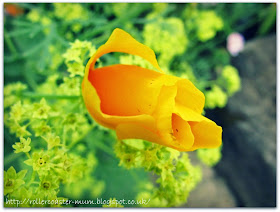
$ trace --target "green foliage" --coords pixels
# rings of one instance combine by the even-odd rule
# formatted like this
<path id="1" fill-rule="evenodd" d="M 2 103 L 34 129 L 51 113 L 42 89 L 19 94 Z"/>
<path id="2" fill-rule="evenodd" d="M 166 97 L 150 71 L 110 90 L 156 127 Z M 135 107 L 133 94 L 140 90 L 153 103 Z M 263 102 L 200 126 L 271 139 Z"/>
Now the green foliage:
<path id="1" fill-rule="evenodd" d="M 232 66 L 228 65 L 224 67 L 221 74 L 218 79 L 218 83 L 225 88 L 229 96 L 231 96 L 235 93 L 240 90 L 241 86 L 240 78 L 238 72 L 238 70 Z"/>
<path id="2" fill-rule="evenodd" d="M 87 61 L 100 45 L 104 43 L 115 28 L 120 27 L 127 31 L 134 37 L 154 50 L 161 67 L 166 73 L 189 79 L 204 93 L 206 98 L 205 107 L 209 109 L 225 107 L 229 98 L 241 89 L 241 81 L 237 69 L 230 65 L 230 57 L 225 44 L 227 36 L 233 32 L 245 33 L 248 28 L 255 27 L 257 32 L 252 36 L 265 35 L 275 30 L 276 8 L 274 4 L 202 4 L 192 3 L 182 4 L 160 3 L 117 3 L 111 4 L 81 3 L 63 3 L 37 4 L 21 3 L 16 5 L 24 9 L 24 15 L 11 16 L 7 13 L 4 17 L 4 103 L 5 148 L 4 169 L 4 185 L 5 207 L 62 207 L 67 199 L 85 200 L 103 197 L 113 204 L 79 205 L 74 206 L 94 207 L 169 207 L 180 206 L 186 202 L 189 194 L 203 178 L 200 167 L 192 165 L 187 153 L 181 153 L 172 149 L 140 140 L 131 140 L 117 141 L 113 132 L 98 125 L 92 120 L 83 103 L 81 95 L 81 83 Z M 98 67 L 119 63 L 137 65 L 146 68 L 153 69 L 149 63 L 134 55 L 106 54 L 96 62 Z M 221 158 L 221 148 L 215 149 L 202 149 L 197 151 L 198 158 L 207 165 L 214 166 Z M 129 205 L 112 203 L 121 198 L 139 200 L 146 200 L 148 204 Z M 35 201 L 39 198 L 50 201 L 44 205 Z M 155 179 L 150 181 L 147 173 L 152 173 Z M 27 198 L 31 201 L 21 201 Z"/>
<path id="3" fill-rule="evenodd" d="M 163 18 L 159 18 L 155 21 L 151 23 L 146 24 L 143 31 L 144 43 L 151 48 L 157 53 L 159 53 L 159 59 L 158 57 L 159 65 L 163 68 L 168 70 L 168 65 L 175 55 L 180 55 L 186 50 L 188 42 L 185 32 L 184 28 L 184 24 L 181 19 L 173 17 L 164 19 Z"/>
<path id="4" fill-rule="evenodd" d="M 23 179 L 25 177 L 27 170 L 21 170 L 20 172 L 16 173 L 16 171 L 12 165 L 7 171 L 4 171 L 4 195 L 10 194 L 8 195 L 10 195 L 16 192 L 19 187 L 25 183 Z"/>
<path id="5" fill-rule="evenodd" d="M 115 148 L 116 155 L 120 158 L 120 165 L 122 165 L 129 169 L 143 167 L 146 171 L 150 171 L 159 176 L 156 182 L 158 186 L 151 185 L 138 194 L 137 199 L 150 199 L 149 203 L 141 206 L 148 207 L 171 207 L 185 203 L 190 191 L 193 190 L 202 177 L 200 168 L 192 166 L 188 157 L 187 153 L 180 154 L 180 152 L 176 150 L 147 142 L 146 141 L 130 139 L 131 140 L 119 141 L 117 142 Z"/>
<path id="6" fill-rule="evenodd" d="M 27 152 L 29 152 L 31 148 L 30 146 L 31 140 L 30 138 L 25 139 L 21 137 L 20 140 L 20 142 L 16 142 L 14 146 L 13 144 L 12 146 L 15 150 L 14 153 Z"/>
<path id="7" fill-rule="evenodd" d="M 200 160 L 205 164 L 209 166 L 215 166 L 220 160 L 222 156 L 221 151 L 221 147 L 217 148 L 207 149 L 201 149 L 197 150 L 197 155 Z"/>

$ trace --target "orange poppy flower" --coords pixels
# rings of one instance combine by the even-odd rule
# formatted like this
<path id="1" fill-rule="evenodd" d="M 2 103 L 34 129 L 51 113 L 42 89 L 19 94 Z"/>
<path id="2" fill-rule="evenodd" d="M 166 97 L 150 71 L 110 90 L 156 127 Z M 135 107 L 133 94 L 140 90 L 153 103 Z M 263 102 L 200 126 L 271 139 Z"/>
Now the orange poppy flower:
<path id="1" fill-rule="evenodd" d="M 192 151 L 199 148 L 214 148 L 221 145 L 221 140 L 222 128 L 212 121 L 201 115 L 204 105 L 205 98 L 202 92 L 200 91 L 188 80 L 169 75 L 163 73 L 158 64 L 154 52 L 150 48 L 140 43 L 123 30 L 117 28 L 113 32 L 107 42 L 98 49 L 88 62 L 85 71 L 84 78 L 82 84 L 82 93 L 86 107 L 93 118 L 100 124 L 108 128 L 115 130 L 119 139 L 141 139 L 156 143 L 176 149 L 180 151 Z M 99 68 L 95 68 L 95 64 L 98 58 L 110 52 L 120 52 L 139 56 L 151 63 L 159 72 L 139 67 L 140 66 L 118 64 Z"/>
<path id="2" fill-rule="evenodd" d="M 19 6 L 15 4 L 8 3 L 4 3 L 4 7 L 6 12 L 10 15 L 13 16 L 17 16 L 23 14 L 24 10 Z"/>

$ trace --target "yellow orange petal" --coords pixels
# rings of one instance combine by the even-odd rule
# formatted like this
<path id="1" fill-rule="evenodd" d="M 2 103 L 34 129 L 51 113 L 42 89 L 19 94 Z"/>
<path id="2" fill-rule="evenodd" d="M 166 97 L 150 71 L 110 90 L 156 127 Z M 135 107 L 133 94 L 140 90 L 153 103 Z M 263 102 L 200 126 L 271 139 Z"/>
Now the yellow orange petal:
<path id="1" fill-rule="evenodd" d="M 122 123 L 133 122 L 138 121 L 148 126 L 153 125 L 154 121 L 154 119 L 152 116 L 144 114 L 133 116 L 114 116 L 105 114 L 101 111 L 100 104 L 100 99 L 95 89 L 92 85 L 89 80 L 84 80 L 82 84 L 82 92 L 85 104 L 89 112 L 94 119 L 100 124 L 106 127 L 113 129 L 115 129 L 118 124 Z"/>
<path id="2" fill-rule="evenodd" d="M 215 148 L 220 146 L 222 141 L 222 128 L 219 126 L 214 122 L 198 113 L 197 113 L 190 109 L 185 107 L 182 105 L 178 103 L 176 103 L 175 109 L 175 113 L 180 116 L 184 120 L 188 122 L 191 128 L 191 130 L 194 136 L 194 144 L 190 150 L 188 151 L 192 151 L 198 148 Z"/>
<path id="3" fill-rule="evenodd" d="M 195 139 L 194 144 L 191 149 L 191 151 L 200 148 L 216 148 L 220 146 L 222 142 L 222 129 L 219 125 L 218 127 L 215 122 L 208 120 L 210 121 L 193 122 L 189 122 L 193 134 Z"/>
<path id="4" fill-rule="evenodd" d="M 173 134 L 177 141 L 178 141 L 179 145 L 176 145 L 176 149 L 180 150 L 181 151 L 189 151 L 189 149 L 191 149 L 194 143 L 194 139 L 195 139 L 190 126 L 188 122 L 184 120 L 179 116 L 175 114 L 172 114 L 172 124 Z"/>
<path id="5" fill-rule="evenodd" d="M 116 128 L 116 133 L 118 138 L 121 139 L 132 139 L 130 138 L 137 139 L 141 139 L 149 141 L 160 144 L 162 144 L 161 139 L 157 133 L 156 132 L 155 124 L 154 127 L 144 126 L 143 125 L 131 122 L 132 123 L 120 123 Z"/>
<path id="6" fill-rule="evenodd" d="M 139 56 L 148 61 L 157 69 L 162 72 L 158 64 L 153 50 L 137 41 L 129 34 L 126 32 L 118 28 L 116 28 L 112 33 L 107 42 L 103 45 L 99 47 L 97 51 L 88 62 L 85 75 L 87 75 L 89 70 L 90 69 L 94 69 L 94 66 L 97 59 L 103 55 L 112 52 L 119 52 L 131 54 Z"/>
<path id="7" fill-rule="evenodd" d="M 200 114 L 202 113 L 205 101 L 205 97 L 203 93 L 199 90 L 187 79 L 181 79 L 177 82 L 178 88 L 178 90 L 176 98 L 176 102 L 180 104 L 181 104 L 187 108 L 189 108 L 196 112 Z"/>
<path id="8" fill-rule="evenodd" d="M 96 69 L 90 72 L 88 78 L 91 83 L 97 92 L 99 97 L 101 101 L 101 108 L 102 112 L 109 115 L 120 116 L 132 116 L 144 114 L 151 114 L 155 107 L 160 90 L 160 88 L 156 83 L 161 74 L 155 71 L 153 71 L 136 66 L 130 65 L 115 65 L 111 66 L 108 66 L 101 68 Z"/>

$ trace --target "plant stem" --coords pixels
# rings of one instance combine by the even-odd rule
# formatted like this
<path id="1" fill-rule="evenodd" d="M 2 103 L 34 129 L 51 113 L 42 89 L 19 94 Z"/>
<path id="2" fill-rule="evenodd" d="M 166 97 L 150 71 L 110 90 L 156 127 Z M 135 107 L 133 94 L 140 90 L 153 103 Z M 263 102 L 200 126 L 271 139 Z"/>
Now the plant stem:
<path id="1" fill-rule="evenodd" d="M 30 154 L 27 152 L 25 153 L 29 159 L 31 158 Z"/>
<path id="2" fill-rule="evenodd" d="M 95 144 L 97 148 L 101 149 L 103 151 L 109 155 L 113 157 L 115 157 L 115 155 L 111 148 L 110 148 L 103 143 L 99 142 L 96 142 Z"/>
<path id="3" fill-rule="evenodd" d="M 18 53 L 15 46 L 12 41 L 10 37 L 8 35 L 5 29 L 4 30 L 4 40 L 5 40 L 8 47 L 13 54 L 17 56 L 18 54 Z"/>

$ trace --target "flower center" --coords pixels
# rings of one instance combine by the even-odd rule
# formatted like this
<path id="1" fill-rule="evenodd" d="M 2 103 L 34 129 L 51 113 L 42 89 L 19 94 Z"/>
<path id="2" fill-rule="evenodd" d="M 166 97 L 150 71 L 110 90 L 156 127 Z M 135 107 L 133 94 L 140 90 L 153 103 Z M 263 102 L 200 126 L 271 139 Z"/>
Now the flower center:
<path id="1" fill-rule="evenodd" d="M 9 178 L 6 184 L 6 187 L 12 187 L 14 183 L 12 182 L 15 180 L 11 180 Z"/>
<path id="2" fill-rule="evenodd" d="M 49 189 L 51 184 L 48 182 L 44 182 L 42 185 L 44 189 Z"/>
<path id="3" fill-rule="evenodd" d="M 39 158 L 38 161 L 38 165 L 40 166 L 44 166 L 42 165 L 46 164 L 46 161 L 42 158 Z"/>

